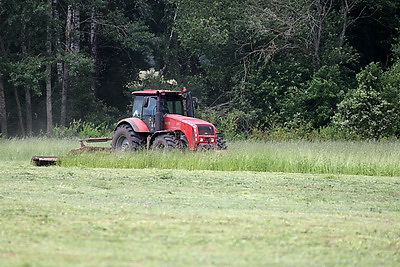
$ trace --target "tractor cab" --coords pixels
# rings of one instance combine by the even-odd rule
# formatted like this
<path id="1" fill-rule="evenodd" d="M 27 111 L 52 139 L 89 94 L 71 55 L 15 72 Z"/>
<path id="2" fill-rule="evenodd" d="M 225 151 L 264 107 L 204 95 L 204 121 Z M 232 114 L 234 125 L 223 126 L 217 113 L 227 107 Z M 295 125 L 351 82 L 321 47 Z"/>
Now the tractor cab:
<path id="1" fill-rule="evenodd" d="M 144 90 L 133 92 L 134 100 L 132 111 L 132 117 L 119 121 L 115 129 L 112 141 L 112 146 L 114 150 L 136 150 L 145 147 L 155 149 L 163 148 L 168 150 L 180 147 L 185 147 L 192 150 L 218 148 L 221 149 L 226 149 L 225 141 L 217 135 L 216 129 L 214 125 L 203 120 L 195 118 L 194 109 L 197 105 L 197 99 L 193 97 L 190 92 L 181 91 L 159 90 Z"/>
<path id="2" fill-rule="evenodd" d="M 188 107 L 189 113 L 184 106 L 184 100 L 189 101 L 190 97 L 184 98 L 181 91 L 177 91 L 155 90 L 146 90 L 142 91 L 132 92 L 135 96 L 133 104 L 132 117 L 136 118 L 140 118 L 147 126 L 151 132 L 163 129 L 156 129 L 156 123 L 157 107 L 159 107 L 159 115 L 164 116 L 168 114 L 187 115 L 193 114 L 193 104 L 187 103 L 186 107 Z"/>

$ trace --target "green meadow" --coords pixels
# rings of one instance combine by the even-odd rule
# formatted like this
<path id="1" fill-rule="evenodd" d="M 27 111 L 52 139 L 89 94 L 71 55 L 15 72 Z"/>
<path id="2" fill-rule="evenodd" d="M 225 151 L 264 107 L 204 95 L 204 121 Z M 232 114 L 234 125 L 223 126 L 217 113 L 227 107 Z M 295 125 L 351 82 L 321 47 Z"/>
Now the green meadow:
<path id="1" fill-rule="evenodd" d="M 267 265 L 284 266 L 400 266 L 400 152 L 399 142 L 308 142 L 304 141 L 266 142 L 231 142 L 227 151 L 217 152 L 188 152 L 156 153 L 149 151 L 123 154 L 103 153 L 68 154 L 69 150 L 80 145 L 74 140 L 38 139 L 0 140 L 0 266 L 7 266 L 128 266 L 263 266 Z M 31 155 L 61 155 L 61 161 L 57 166 L 37 167 L 30 164 Z"/>

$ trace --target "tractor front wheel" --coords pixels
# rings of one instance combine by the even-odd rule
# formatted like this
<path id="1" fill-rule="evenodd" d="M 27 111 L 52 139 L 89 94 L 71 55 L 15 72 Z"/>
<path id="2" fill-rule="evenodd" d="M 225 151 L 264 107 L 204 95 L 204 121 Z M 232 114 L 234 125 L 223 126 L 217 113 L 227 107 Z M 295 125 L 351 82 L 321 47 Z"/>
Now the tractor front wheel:
<path id="1" fill-rule="evenodd" d="M 217 146 L 217 149 L 220 150 L 226 150 L 228 146 L 227 145 L 225 140 L 221 137 L 217 136 L 216 142 Z"/>
<path id="2" fill-rule="evenodd" d="M 173 135 L 163 134 L 164 135 L 160 135 L 155 138 L 151 146 L 152 149 L 155 150 L 163 150 L 170 151 L 176 148 L 177 147 L 177 143 L 176 139 Z"/>
<path id="3" fill-rule="evenodd" d="M 112 149 L 118 151 L 133 151 L 138 149 L 142 147 L 143 142 L 143 138 L 140 136 L 135 132 L 133 130 L 129 125 L 125 124 L 121 125 L 115 130 L 114 135 L 112 139 Z"/>
<path id="4" fill-rule="evenodd" d="M 188 147 L 188 140 L 184 134 L 178 139 L 180 140 L 177 140 L 177 146 L 179 149 L 186 150 Z"/>

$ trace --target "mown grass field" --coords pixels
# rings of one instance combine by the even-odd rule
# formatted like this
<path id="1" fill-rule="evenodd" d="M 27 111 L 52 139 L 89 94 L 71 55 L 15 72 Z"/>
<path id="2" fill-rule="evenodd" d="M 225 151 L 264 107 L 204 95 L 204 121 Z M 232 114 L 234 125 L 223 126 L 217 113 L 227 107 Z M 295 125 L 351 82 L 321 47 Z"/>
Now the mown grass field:
<path id="1" fill-rule="evenodd" d="M 116 165 L 109 155 L 66 157 L 61 166 L 37 167 L 30 165 L 29 160 L 33 154 L 54 154 L 65 155 L 70 148 L 76 147 L 76 141 L 34 140 L 0 141 L 0 266 L 80 265 L 207 266 L 244 266 L 287 265 L 342 266 L 350 265 L 365 266 L 400 266 L 400 178 L 397 174 L 399 159 L 399 144 L 394 142 L 382 143 L 313 143 L 301 142 L 234 144 L 225 153 L 176 153 L 158 155 L 161 163 L 165 157 L 187 160 L 192 165 L 152 166 L 142 169 Z M 288 161 L 304 160 L 320 162 L 335 158 L 343 162 L 364 162 L 364 175 L 346 174 L 350 169 L 341 172 L 339 166 L 325 172 L 309 168 L 298 172 L 247 170 L 234 171 L 220 170 L 201 170 L 197 162 L 204 164 L 208 157 L 221 160 L 225 157 L 231 162 L 234 154 L 251 159 L 251 155 L 265 155 L 265 161 L 286 153 Z M 143 152 L 139 157 L 155 157 L 151 153 Z M 392 170 L 385 174 L 379 162 Z M 129 155 L 117 155 L 113 157 L 126 160 Z"/>

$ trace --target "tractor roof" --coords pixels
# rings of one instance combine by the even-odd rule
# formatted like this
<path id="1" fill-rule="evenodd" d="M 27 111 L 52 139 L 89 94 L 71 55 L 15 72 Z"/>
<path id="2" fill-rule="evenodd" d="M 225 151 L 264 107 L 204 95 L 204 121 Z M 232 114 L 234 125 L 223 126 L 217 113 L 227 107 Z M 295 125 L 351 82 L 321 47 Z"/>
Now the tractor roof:
<path id="1" fill-rule="evenodd" d="M 184 92 L 180 91 L 162 90 L 154 90 L 146 89 L 142 91 L 136 91 L 132 92 L 132 94 L 137 95 L 152 95 L 163 94 L 167 94 L 174 95 L 181 94 Z"/>

